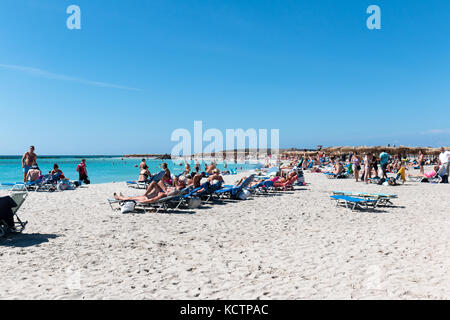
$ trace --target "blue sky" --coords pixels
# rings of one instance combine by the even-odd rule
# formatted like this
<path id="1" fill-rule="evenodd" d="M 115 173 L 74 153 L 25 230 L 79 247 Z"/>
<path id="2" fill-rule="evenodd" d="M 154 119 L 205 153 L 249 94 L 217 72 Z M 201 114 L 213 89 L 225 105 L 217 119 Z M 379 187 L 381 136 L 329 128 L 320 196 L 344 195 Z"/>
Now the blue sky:
<path id="1" fill-rule="evenodd" d="M 450 18 L 450 0 L 417 1 L 311 0 L 306 1 L 222 0 L 218 1 L 170 0 L 109 1 L 93 0 L 1 0 L 0 5 L 0 125 L 1 129 L 0 154 L 21 154 L 33 143 L 40 154 L 109 154 L 169 152 L 174 144 L 170 139 L 171 132 L 178 128 L 193 129 L 193 120 L 202 120 L 204 128 L 253 128 L 280 129 L 280 147 L 313 147 L 317 145 L 370 145 L 395 144 L 433 146 L 450 145 Z M 66 8 L 73 3 L 81 7 L 82 30 L 68 30 Z M 381 7 L 382 30 L 368 30 L 366 9 L 372 3 Z"/>

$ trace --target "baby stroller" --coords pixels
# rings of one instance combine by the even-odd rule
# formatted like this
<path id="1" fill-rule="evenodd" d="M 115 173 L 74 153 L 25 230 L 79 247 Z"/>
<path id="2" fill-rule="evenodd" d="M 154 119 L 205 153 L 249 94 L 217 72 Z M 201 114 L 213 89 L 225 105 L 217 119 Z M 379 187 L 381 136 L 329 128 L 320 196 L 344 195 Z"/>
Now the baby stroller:
<path id="1" fill-rule="evenodd" d="M 0 238 L 9 233 L 21 233 L 25 228 L 27 222 L 22 222 L 17 214 L 17 212 L 25 201 L 27 196 L 27 192 L 18 192 L 12 193 L 9 197 L 13 202 L 11 207 L 12 215 L 13 213 L 12 221 L 5 221 L 5 219 L 0 219 Z"/>

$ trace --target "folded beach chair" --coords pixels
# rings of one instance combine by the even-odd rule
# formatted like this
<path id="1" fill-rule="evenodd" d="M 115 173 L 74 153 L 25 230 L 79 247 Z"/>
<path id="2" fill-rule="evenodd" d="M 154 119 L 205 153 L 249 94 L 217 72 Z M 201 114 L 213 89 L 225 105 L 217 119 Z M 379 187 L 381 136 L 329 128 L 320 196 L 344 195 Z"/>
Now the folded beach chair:
<path id="1" fill-rule="evenodd" d="M 368 210 L 370 209 L 374 210 L 377 206 L 379 201 L 378 199 L 362 198 L 355 197 L 351 196 L 341 195 L 333 195 L 329 197 L 332 199 L 330 200 L 336 201 L 336 206 L 343 205 L 347 208 L 349 208 L 353 210 L 358 209 L 364 209 Z"/>
<path id="2" fill-rule="evenodd" d="M 239 194 L 243 191 L 247 189 L 249 185 L 253 180 L 255 176 L 254 174 L 253 174 L 249 176 L 238 186 L 227 186 L 218 190 L 215 191 L 214 194 L 221 198 L 239 199 L 238 198 Z"/>
<path id="3" fill-rule="evenodd" d="M 146 189 L 151 182 L 158 182 L 164 177 L 165 173 L 165 171 L 160 171 L 160 172 L 152 176 L 149 180 L 145 181 L 127 181 L 126 183 L 128 187 L 130 187 L 138 189 Z"/>
<path id="4" fill-rule="evenodd" d="M 337 175 L 333 173 L 329 172 L 325 172 L 324 175 L 326 175 L 327 178 L 332 179 L 339 179 L 348 178 L 349 176 L 350 175 L 346 172 L 342 172 L 341 174 Z"/>
<path id="5" fill-rule="evenodd" d="M 14 227 L 8 225 L 4 220 L 0 220 L 0 237 L 1 237 L 9 233 L 22 233 L 25 228 L 28 222 L 27 221 L 23 222 L 20 219 L 17 213 L 20 208 L 25 201 L 27 196 L 27 192 L 15 192 L 10 195 L 11 199 L 15 202 L 16 206 L 12 208 L 13 216 L 14 214 L 13 219 L 15 218 L 14 225 Z"/>
<path id="6" fill-rule="evenodd" d="M 373 199 L 378 200 L 378 202 L 377 206 L 384 205 L 393 205 L 392 200 L 398 198 L 398 196 L 394 194 L 376 193 L 357 192 L 339 191 L 333 191 L 333 195 L 340 195 L 354 197 L 366 199 Z"/>

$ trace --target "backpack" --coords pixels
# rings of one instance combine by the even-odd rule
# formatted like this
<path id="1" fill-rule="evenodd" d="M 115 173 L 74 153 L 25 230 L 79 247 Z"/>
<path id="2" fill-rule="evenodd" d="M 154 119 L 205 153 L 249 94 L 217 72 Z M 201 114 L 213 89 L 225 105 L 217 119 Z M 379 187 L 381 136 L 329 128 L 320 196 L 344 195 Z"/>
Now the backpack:
<path id="1" fill-rule="evenodd" d="M 387 180 L 385 178 L 381 178 L 377 183 L 379 185 L 383 185 L 383 183 Z"/>

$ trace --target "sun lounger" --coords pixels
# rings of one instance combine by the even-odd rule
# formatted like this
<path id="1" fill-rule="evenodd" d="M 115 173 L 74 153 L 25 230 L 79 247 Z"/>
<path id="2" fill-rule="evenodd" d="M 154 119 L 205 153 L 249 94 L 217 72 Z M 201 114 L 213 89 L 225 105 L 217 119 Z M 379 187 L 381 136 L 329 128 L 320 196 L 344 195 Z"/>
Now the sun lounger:
<path id="1" fill-rule="evenodd" d="M 332 179 L 342 179 L 347 178 L 349 177 L 348 173 L 344 172 L 338 175 L 335 174 L 330 172 L 325 172 L 324 175 L 326 175 L 327 178 Z"/>
<path id="2" fill-rule="evenodd" d="M 270 180 L 264 180 L 252 186 L 247 189 L 254 194 L 266 194 L 273 188 L 274 182 Z"/>
<path id="3" fill-rule="evenodd" d="M 394 194 L 376 193 L 357 192 L 339 191 L 333 191 L 333 195 L 339 195 L 348 196 L 366 199 L 373 199 L 378 200 L 378 206 L 383 205 L 393 205 L 392 201 L 390 200 L 398 198 L 398 196 Z"/>
<path id="4" fill-rule="evenodd" d="M 5 234 L 13 232 L 16 233 L 22 233 L 25 228 L 28 222 L 27 221 L 23 222 L 20 219 L 17 213 L 20 208 L 25 201 L 27 196 L 27 192 L 16 192 L 9 195 L 14 202 L 15 202 L 16 206 L 12 208 L 13 215 L 15 216 L 12 218 L 18 221 L 14 221 L 14 226 L 12 229 L 4 220 L 0 220 L 0 237 L 4 236 Z"/>
<path id="5" fill-rule="evenodd" d="M 192 196 L 198 197 L 202 199 L 203 201 L 207 202 L 211 199 L 216 195 L 216 191 L 220 190 L 223 188 L 222 183 L 224 182 L 219 181 L 219 182 L 212 184 L 207 183 L 207 182 L 201 185 L 197 190 L 192 192 Z"/>
<path id="6" fill-rule="evenodd" d="M 294 175 L 287 181 L 283 183 L 278 182 L 274 182 L 273 187 L 270 188 L 274 190 L 286 191 L 290 190 L 294 190 L 294 186 L 297 181 L 298 177 L 295 175 Z"/>
<path id="7" fill-rule="evenodd" d="M 377 206 L 379 202 L 379 200 L 377 199 L 361 198 L 343 195 L 333 195 L 329 197 L 334 201 L 336 201 L 336 205 L 339 206 L 339 205 L 343 205 L 347 208 L 354 210 L 358 208 L 367 210 L 370 209 L 374 210 Z"/>
<path id="8" fill-rule="evenodd" d="M 224 198 L 237 199 L 239 194 L 239 193 L 248 188 L 249 184 L 254 180 L 255 175 L 253 174 L 248 177 L 238 186 L 225 187 L 215 191 L 214 194 L 218 196 L 219 197 Z"/>

